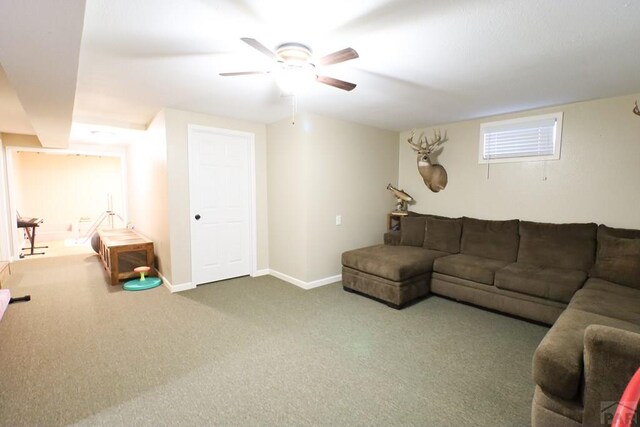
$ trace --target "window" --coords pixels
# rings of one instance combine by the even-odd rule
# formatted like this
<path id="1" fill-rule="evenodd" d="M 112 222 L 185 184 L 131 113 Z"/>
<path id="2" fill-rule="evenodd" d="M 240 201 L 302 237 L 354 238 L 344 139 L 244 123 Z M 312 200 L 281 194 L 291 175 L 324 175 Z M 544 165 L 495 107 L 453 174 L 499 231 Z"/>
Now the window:
<path id="1" fill-rule="evenodd" d="M 562 125 L 562 112 L 552 114 L 526 117 L 515 119 L 484 123 L 480 127 L 480 136 L 479 163 L 536 161 L 547 160 L 556 160 L 560 158 L 561 133 Z"/>

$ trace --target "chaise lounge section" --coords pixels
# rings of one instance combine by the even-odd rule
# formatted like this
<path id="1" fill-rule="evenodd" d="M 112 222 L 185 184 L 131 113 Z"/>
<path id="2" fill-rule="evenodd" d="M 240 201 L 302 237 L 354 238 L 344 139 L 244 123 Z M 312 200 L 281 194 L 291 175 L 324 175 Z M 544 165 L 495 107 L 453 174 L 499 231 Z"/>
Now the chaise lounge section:
<path id="1" fill-rule="evenodd" d="M 613 402 L 620 397 L 626 383 L 640 365 L 640 230 L 618 229 L 596 224 L 550 224 L 516 220 L 493 221 L 470 218 L 450 218 L 412 213 L 401 220 L 401 231 L 386 233 L 385 244 L 345 252 L 342 257 L 344 290 L 357 292 L 399 308 L 432 293 L 548 324 L 553 325 L 534 354 L 533 375 L 536 385 L 532 409 L 533 426 L 602 425 L 607 409 L 601 409 L 602 402 Z"/>
<path id="2" fill-rule="evenodd" d="M 378 245 L 356 251 L 346 252 L 343 256 L 343 283 L 347 283 L 345 290 L 358 292 L 375 297 L 390 306 L 399 309 L 409 302 L 429 294 L 429 285 L 434 259 L 448 254 L 443 252 L 419 248 L 412 246 L 400 246 L 394 247 L 383 245 Z"/>

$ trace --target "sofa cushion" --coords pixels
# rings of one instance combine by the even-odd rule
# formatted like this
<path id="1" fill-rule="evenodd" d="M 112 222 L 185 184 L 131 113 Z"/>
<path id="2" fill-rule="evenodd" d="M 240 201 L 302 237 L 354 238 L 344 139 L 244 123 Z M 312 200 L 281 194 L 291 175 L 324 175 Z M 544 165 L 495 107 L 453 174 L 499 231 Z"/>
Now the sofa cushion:
<path id="1" fill-rule="evenodd" d="M 519 237 L 518 232 L 518 220 L 500 221 L 492 221 L 463 217 L 463 226 L 461 244 L 461 253 L 464 254 L 511 262 L 515 261 L 517 257 Z"/>
<path id="2" fill-rule="evenodd" d="M 637 294 L 632 294 L 624 295 L 607 290 L 589 287 L 578 291 L 571 300 L 569 306 L 573 309 L 599 314 L 614 318 L 631 322 L 640 325 L 640 290 L 628 288 Z"/>
<path id="3" fill-rule="evenodd" d="M 563 399 L 572 399 L 576 397 L 580 388 L 583 369 L 583 339 L 585 330 L 589 325 L 596 324 L 614 327 L 634 332 L 640 332 L 640 325 L 601 315 L 574 309 L 569 306 L 560 316 L 556 322 L 542 340 L 534 354 L 533 363 L 533 379 L 543 390 Z"/>
<path id="4" fill-rule="evenodd" d="M 489 285 L 493 285 L 495 272 L 509 264 L 508 262 L 487 258 L 463 254 L 456 254 L 436 259 L 434 262 L 433 271 L 443 274 L 473 281 Z"/>
<path id="5" fill-rule="evenodd" d="M 618 295 L 627 296 L 634 298 L 639 295 L 639 290 L 622 285 L 596 278 L 592 278 L 594 277 L 588 279 L 582 289 L 587 289 L 602 290 L 614 294 Z"/>
<path id="6" fill-rule="evenodd" d="M 406 280 L 416 276 L 428 273 L 432 271 L 433 262 L 435 258 L 447 255 L 447 253 L 425 249 L 421 247 L 403 246 L 377 245 L 345 252 L 342 255 L 342 265 L 380 277 L 397 282 Z"/>
<path id="7" fill-rule="evenodd" d="M 547 267 L 559 268 L 588 271 L 594 264 L 596 252 L 596 242 L 597 224 L 593 223 L 581 224 L 554 224 L 520 221 L 519 226 L 520 242 L 517 261 L 520 262 Z"/>
<path id="8" fill-rule="evenodd" d="M 422 216 L 401 216 L 400 239 L 400 245 L 407 246 L 422 246 L 423 244 L 425 232 L 426 217 Z"/>
<path id="9" fill-rule="evenodd" d="M 425 233 L 424 246 L 429 249 L 437 250 L 455 254 L 460 252 L 460 240 L 462 228 L 462 219 L 457 219 L 441 218 L 429 215 L 426 219 L 426 229 Z"/>
<path id="10" fill-rule="evenodd" d="M 576 270 L 543 267 L 518 262 L 509 265 L 495 273 L 495 286 L 500 289 L 509 290 L 561 302 L 568 303 L 576 291 L 581 288 L 587 279 L 587 272 Z"/>
<path id="11" fill-rule="evenodd" d="M 629 238 L 615 237 L 605 232 L 598 233 L 598 249 L 596 263 L 591 272 L 591 276 L 635 288 L 640 289 L 640 238 Z"/>

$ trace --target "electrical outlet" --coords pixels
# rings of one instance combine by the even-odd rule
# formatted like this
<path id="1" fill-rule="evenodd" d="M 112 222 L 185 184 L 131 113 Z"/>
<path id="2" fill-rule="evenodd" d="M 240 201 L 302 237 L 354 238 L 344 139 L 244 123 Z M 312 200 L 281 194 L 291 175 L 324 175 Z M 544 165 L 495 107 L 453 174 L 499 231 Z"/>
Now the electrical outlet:
<path id="1" fill-rule="evenodd" d="M 336 215 L 335 222 L 336 226 L 340 226 L 342 224 L 342 220 L 341 215 Z"/>

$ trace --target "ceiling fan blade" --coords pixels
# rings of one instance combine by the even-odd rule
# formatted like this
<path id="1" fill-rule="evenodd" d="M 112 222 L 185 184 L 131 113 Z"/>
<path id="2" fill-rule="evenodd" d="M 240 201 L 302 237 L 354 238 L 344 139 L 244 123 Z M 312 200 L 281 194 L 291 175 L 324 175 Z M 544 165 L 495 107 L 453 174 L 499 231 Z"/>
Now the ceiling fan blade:
<path id="1" fill-rule="evenodd" d="M 275 53 L 256 40 L 252 38 L 241 38 L 241 40 L 270 58 L 277 61 L 278 59 Z"/>
<path id="2" fill-rule="evenodd" d="M 234 76 L 249 75 L 264 74 L 268 74 L 271 72 L 269 71 L 246 71 L 242 72 L 233 72 L 219 73 L 220 76 Z"/>
<path id="3" fill-rule="evenodd" d="M 335 64 L 349 60 L 354 59 L 359 57 L 358 53 L 353 49 L 349 47 L 325 56 L 318 60 L 318 65 L 330 65 Z"/>
<path id="4" fill-rule="evenodd" d="M 352 83 L 326 76 L 317 76 L 316 80 L 321 83 L 341 89 L 346 91 L 350 91 L 354 89 L 357 85 Z"/>

